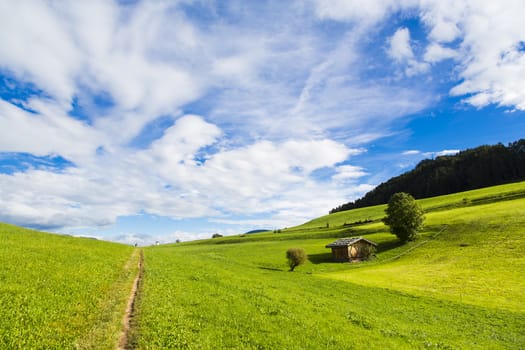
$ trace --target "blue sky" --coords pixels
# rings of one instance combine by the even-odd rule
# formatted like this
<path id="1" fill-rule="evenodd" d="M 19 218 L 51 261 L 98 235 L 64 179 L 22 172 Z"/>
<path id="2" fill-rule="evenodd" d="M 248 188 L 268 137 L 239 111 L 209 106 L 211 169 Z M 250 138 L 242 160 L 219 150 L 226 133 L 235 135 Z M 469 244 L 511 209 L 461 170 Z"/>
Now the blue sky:
<path id="1" fill-rule="evenodd" d="M 378 184 L 415 166 L 421 160 L 484 144 L 507 143 L 525 137 L 525 34 L 522 28 L 525 3 L 519 0 L 492 1 L 480 0 L 373 0 L 243 1 L 0 1 L 0 221 L 62 233 L 93 236 L 107 240 L 143 244 L 210 237 L 213 233 L 236 234 L 255 229 L 289 227 L 327 213 L 331 208 L 359 197 Z"/>

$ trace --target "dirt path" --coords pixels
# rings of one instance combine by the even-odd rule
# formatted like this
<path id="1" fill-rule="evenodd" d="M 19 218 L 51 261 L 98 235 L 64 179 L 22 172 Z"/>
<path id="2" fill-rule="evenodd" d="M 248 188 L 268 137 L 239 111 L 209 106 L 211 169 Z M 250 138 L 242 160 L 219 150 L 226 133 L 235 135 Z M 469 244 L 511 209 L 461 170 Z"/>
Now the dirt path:
<path id="1" fill-rule="evenodd" d="M 143 273 L 143 265 L 144 259 L 143 252 L 141 249 L 138 264 L 138 272 L 136 277 L 133 283 L 131 291 L 124 316 L 122 320 L 122 330 L 118 345 L 117 350 L 122 350 L 131 349 L 129 342 L 129 337 L 130 323 L 133 316 L 138 289 Z"/>

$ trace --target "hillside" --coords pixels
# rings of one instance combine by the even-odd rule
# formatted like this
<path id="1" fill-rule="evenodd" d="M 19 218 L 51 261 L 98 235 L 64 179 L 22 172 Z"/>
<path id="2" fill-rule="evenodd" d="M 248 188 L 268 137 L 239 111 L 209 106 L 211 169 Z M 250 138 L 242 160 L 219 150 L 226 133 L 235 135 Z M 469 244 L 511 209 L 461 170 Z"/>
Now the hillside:
<path id="1" fill-rule="evenodd" d="M 451 349 L 519 348 L 525 344 L 525 308 L 523 272 L 525 268 L 525 182 L 522 182 L 422 200 L 428 220 L 420 239 L 402 246 L 378 219 L 383 215 L 384 206 L 369 207 L 329 215 L 277 233 L 270 232 L 217 238 L 195 242 L 149 247 L 144 250 L 146 271 L 139 300 L 133 339 L 136 349 L 190 348 L 209 349 L 233 348 L 254 349 L 333 349 L 366 347 L 395 349 L 418 348 Z M 326 245 L 338 237 L 363 236 L 378 243 L 377 259 L 361 264 L 333 263 Z M 309 262 L 290 274 L 286 265 L 284 254 L 289 247 L 303 247 L 308 254 Z"/>
<path id="2" fill-rule="evenodd" d="M 344 204 L 331 210 L 330 213 L 365 207 L 387 203 L 391 196 L 397 192 L 406 192 L 418 199 L 453 193 L 518 181 L 525 179 L 525 140 L 521 139 L 506 146 L 499 144 L 491 146 L 482 146 L 472 149 L 468 149 L 452 156 L 440 156 L 433 160 L 423 160 L 412 170 L 382 183 L 363 197 L 355 201 Z"/>
<path id="3" fill-rule="evenodd" d="M 522 277 L 525 263 L 525 181 L 419 200 L 426 214 L 425 227 L 418 240 L 402 246 L 379 220 L 384 214 L 384 205 L 356 209 L 323 216 L 299 226 L 272 232 L 256 233 L 144 248 L 145 266 L 133 317 L 129 347 L 135 349 L 340 349 L 344 348 L 519 349 L 525 345 L 525 281 Z M 0 320 L 0 349 L 52 348 L 114 349 L 118 339 L 124 307 L 136 269 L 138 250 L 121 244 L 49 234 L 0 223 L 0 264 L 0 308 L 4 311 Z M 339 237 L 361 236 L 378 243 L 375 260 L 357 264 L 332 262 L 330 250 L 324 247 Z M 289 273 L 284 253 L 291 247 L 303 247 L 310 261 Z"/>
<path id="4" fill-rule="evenodd" d="M 136 271 L 137 255 L 132 247 L 120 244 L 40 232 L 0 223 L 0 309 L 2 313 L 0 320 L 0 349 L 115 349 L 122 329 L 121 321 Z"/>

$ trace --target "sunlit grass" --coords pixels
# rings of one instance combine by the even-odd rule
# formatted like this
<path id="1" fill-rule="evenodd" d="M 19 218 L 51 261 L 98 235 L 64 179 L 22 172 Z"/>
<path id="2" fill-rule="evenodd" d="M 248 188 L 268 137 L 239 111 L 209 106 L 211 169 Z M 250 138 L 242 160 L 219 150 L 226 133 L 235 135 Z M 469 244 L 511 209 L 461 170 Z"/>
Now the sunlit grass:
<path id="1" fill-rule="evenodd" d="M 340 349 L 354 348 L 517 349 L 525 345 L 525 282 L 525 186 L 524 182 L 419 201 L 426 211 L 426 226 L 418 240 L 402 246 L 381 222 L 385 206 L 370 207 L 323 217 L 300 226 L 267 233 L 243 235 L 146 248 L 144 277 L 132 324 L 132 342 L 137 349 L 189 348 L 194 349 Z M 114 349 L 120 332 L 122 314 L 136 269 L 137 256 L 129 246 L 42 233 L 0 224 L 2 268 L 0 272 L 0 349 L 64 349 L 75 348 Z M 332 262 L 330 250 L 324 247 L 339 237 L 365 236 L 379 244 L 374 260 L 358 264 Z M 289 273 L 284 253 L 291 247 L 304 247 L 309 257 L 308 262 Z"/>
<path id="2" fill-rule="evenodd" d="M 452 196 L 449 205 L 444 197 L 424 203 L 428 207 L 441 208 L 427 213 L 426 229 L 417 241 L 402 246 L 382 223 L 377 221 L 363 225 L 342 227 L 344 223 L 383 216 L 381 207 L 335 214 L 326 228 L 325 218 L 277 233 L 268 233 L 224 238 L 183 244 L 153 247 L 145 249 L 146 269 L 134 331 L 134 341 L 137 349 L 188 348 L 211 349 L 223 348 L 246 349 L 306 349 L 377 348 L 399 349 L 412 348 L 437 348 L 446 349 L 467 348 L 492 349 L 518 348 L 525 343 L 525 304 L 523 274 L 525 267 L 524 249 L 525 199 L 494 201 L 494 188 L 486 191 L 489 204 L 455 203 L 463 194 Z M 329 249 L 324 246 L 341 236 L 362 235 L 380 244 L 376 259 L 362 264 L 332 263 Z M 309 262 L 290 273 L 286 264 L 285 253 L 289 247 L 303 247 L 309 255 Z M 510 185 L 512 191 L 524 185 Z M 483 198 L 482 190 L 475 195 Z"/>
<path id="3" fill-rule="evenodd" d="M 424 237 L 419 241 L 423 243 L 416 249 L 394 261 L 382 264 L 380 259 L 366 268 L 348 272 L 326 274 L 330 277 L 370 286 L 381 286 L 418 294 L 437 297 L 489 307 L 525 312 L 525 281 L 522 276 L 525 270 L 525 199 L 513 200 L 436 212 L 427 214 L 427 225 L 447 225 L 442 233 L 427 242 Z"/>
<path id="4" fill-rule="evenodd" d="M 2 266 L 0 270 L 0 349 L 70 349 L 75 348 L 98 349 L 115 349 L 121 330 L 121 321 L 126 302 L 136 270 L 135 263 L 127 264 L 134 248 L 124 245 L 36 232 L 0 223 L 0 262 Z"/>

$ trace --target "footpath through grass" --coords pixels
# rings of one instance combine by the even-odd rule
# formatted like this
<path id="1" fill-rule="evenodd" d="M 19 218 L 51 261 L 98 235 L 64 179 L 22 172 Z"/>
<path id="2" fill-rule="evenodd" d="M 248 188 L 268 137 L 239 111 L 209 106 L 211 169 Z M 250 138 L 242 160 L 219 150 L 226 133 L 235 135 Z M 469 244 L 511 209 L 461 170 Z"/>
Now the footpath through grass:
<path id="1" fill-rule="evenodd" d="M 134 254 L 132 259 L 133 248 L 125 245 L 37 232 L 5 224 L 0 224 L 0 311 L 0 349 L 114 349 L 118 343 L 122 318 L 133 279 L 136 275 L 138 254 Z"/>

